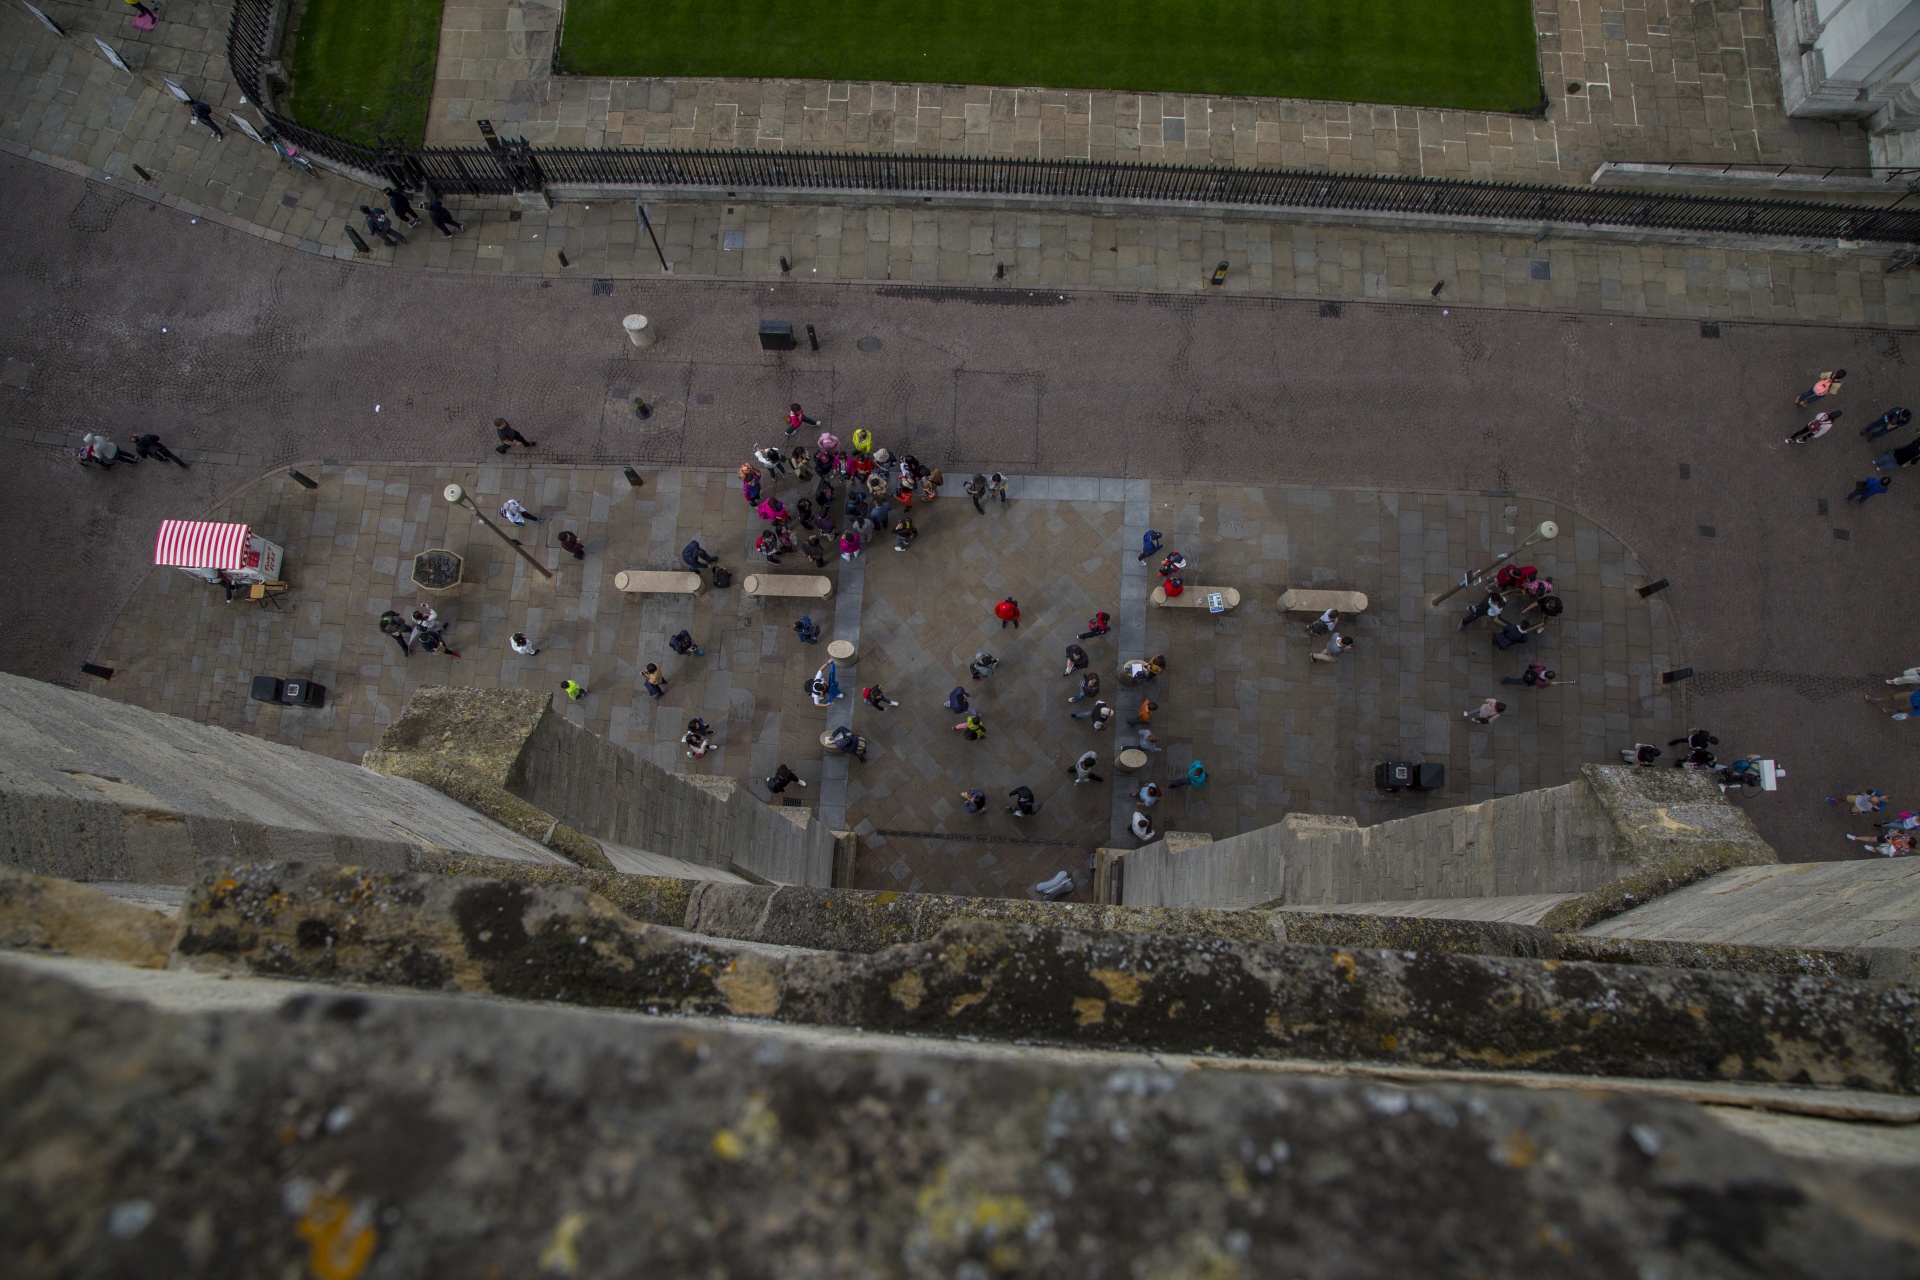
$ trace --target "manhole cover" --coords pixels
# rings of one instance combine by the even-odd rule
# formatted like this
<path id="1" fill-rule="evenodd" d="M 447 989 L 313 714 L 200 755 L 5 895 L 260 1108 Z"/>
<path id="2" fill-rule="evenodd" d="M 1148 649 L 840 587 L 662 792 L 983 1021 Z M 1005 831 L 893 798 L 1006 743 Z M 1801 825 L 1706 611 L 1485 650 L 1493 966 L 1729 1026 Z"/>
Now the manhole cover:
<path id="1" fill-rule="evenodd" d="M 1186 120 L 1182 117 L 1163 117 L 1163 136 L 1166 142 L 1184 142 L 1186 138 Z"/>
<path id="2" fill-rule="evenodd" d="M 882 340 L 873 336 L 867 336 L 857 341 L 856 345 L 859 350 L 869 353 L 879 351 L 883 345 Z"/>
<path id="3" fill-rule="evenodd" d="M 1534 280 L 1551 280 L 1551 267 L 1548 261 L 1532 261 L 1530 265 L 1530 278 Z"/>
<path id="4" fill-rule="evenodd" d="M 0 370 L 0 384 L 26 391 L 33 390 L 35 366 L 29 362 L 9 357 Z"/>
<path id="5" fill-rule="evenodd" d="M 742 250 L 744 246 L 744 230 L 738 229 L 729 229 L 722 232 L 722 251 L 729 251 Z"/>

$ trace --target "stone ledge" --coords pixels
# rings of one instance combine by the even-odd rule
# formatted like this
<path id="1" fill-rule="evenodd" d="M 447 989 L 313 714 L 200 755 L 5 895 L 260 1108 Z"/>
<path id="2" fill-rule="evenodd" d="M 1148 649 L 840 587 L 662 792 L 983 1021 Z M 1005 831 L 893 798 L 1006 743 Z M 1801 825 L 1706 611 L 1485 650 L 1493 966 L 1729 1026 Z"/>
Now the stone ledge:
<path id="1" fill-rule="evenodd" d="M 864 954 L 775 958 L 633 922 L 602 898 L 579 889 L 417 874 L 386 876 L 264 863 L 201 882 L 187 902 L 179 954 L 192 962 L 282 976 L 473 992 L 643 1011 L 755 1017 L 805 1024 L 1058 1045 L 1475 1069 L 1521 1069 L 1607 1076 L 1808 1085 L 1910 1095 L 1920 1089 L 1920 1055 L 1910 1031 L 1920 1016 L 1920 993 L 1895 985 L 1712 972 L 1102 933 L 978 921 L 951 923 L 931 940 Z"/>
<path id="2" fill-rule="evenodd" d="M 8 1233 L 15 1254 L 68 1260 L 63 1271 L 92 1274 L 304 1274 L 323 1208 L 366 1206 L 368 1222 L 354 1228 L 378 1275 L 530 1275 L 563 1269 L 578 1276 L 769 1274 L 768 1259 L 815 1260 L 817 1275 L 1343 1276 L 1427 1274 L 1437 1258 L 1488 1275 L 1842 1274 L 1880 1280 L 1920 1269 L 1920 1250 L 1905 1227 L 1915 1179 L 1897 1168 L 1867 1178 L 1768 1151 L 1685 1102 L 1449 1083 L 1414 1085 L 1173 1069 L 1116 1054 L 1107 1066 L 1011 1050 L 990 1061 L 871 1038 L 844 1044 L 774 1028 L 650 1022 L 505 1002 L 351 993 L 297 996 L 278 1011 L 167 1014 L 26 972 L 0 984 L 0 1076 L 16 1083 L 0 1119 L 0 1142 L 29 1168 L 61 1172 L 17 1181 Z"/>

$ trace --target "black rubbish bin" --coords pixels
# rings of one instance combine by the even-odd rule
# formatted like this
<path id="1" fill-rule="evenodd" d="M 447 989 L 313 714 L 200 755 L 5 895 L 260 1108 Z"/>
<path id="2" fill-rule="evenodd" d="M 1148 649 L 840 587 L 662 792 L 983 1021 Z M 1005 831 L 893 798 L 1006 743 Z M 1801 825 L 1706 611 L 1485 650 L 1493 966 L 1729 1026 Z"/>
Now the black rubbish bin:
<path id="1" fill-rule="evenodd" d="M 785 321 L 763 320 L 759 324 L 759 337 L 762 348 L 766 350 L 793 350 L 796 346 L 793 322 Z"/>
<path id="2" fill-rule="evenodd" d="M 1399 761 L 1392 761 L 1378 764 L 1375 771 L 1375 786 L 1390 793 L 1415 786 L 1415 766 L 1409 762 Z"/>
<path id="3" fill-rule="evenodd" d="M 317 709 L 324 706 L 326 690 L 324 686 L 307 679 L 295 678 L 285 680 L 280 699 L 283 704 Z"/>
<path id="4" fill-rule="evenodd" d="M 1445 785 L 1446 769 L 1444 764 L 1428 762 L 1419 764 L 1416 768 L 1412 787 L 1416 790 L 1429 791 L 1442 789 Z"/>
<path id="5" fill-rule="evenodd" d="M 251 700 L 278 704 L 282 699 L 284 681 L 278 677 L 261 675 L 252 677 L 250 695 Z"/>

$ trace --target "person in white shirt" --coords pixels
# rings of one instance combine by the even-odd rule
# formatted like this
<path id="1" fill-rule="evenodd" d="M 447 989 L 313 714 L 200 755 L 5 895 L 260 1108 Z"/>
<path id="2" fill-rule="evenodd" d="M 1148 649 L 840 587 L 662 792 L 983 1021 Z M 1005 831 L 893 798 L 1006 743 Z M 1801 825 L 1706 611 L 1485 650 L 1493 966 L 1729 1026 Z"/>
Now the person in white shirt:
<path id="1" fill-rule="evenodd" d="M 523 526 L 528 520 L 541 521 L 541 517 L 527 510 L 516 499 L 508 498 L 501 505 L 499 512 L 502 518 L 517 526 Z"/>
<path id="2" fill-rule="evenodd" d="M 510 647 L 514 652 L 523 656 L 535 656 L 541 651 L 532 645 L 525 633 L 514 633 L 510 638 Z"/>
<path id="3" fill-rule="evenodd" d="M 1132 816 L 1130 827 L 1132 834 L 1143 843 L 1150 842 L 1156 838 L 1152 822 L 1144 812 L 1136 810 Z"/>

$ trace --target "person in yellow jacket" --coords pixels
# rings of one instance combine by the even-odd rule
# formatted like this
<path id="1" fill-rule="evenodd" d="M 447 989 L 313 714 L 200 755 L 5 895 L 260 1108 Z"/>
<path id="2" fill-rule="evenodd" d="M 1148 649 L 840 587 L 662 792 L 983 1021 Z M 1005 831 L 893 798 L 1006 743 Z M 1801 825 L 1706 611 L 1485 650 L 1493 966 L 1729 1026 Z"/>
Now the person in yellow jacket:
<path id="1" fill-rule="evenodd" d="M 852 447 L 857 454 L 866 455 L 871 454 L 873 447 L 873 435 L 868 429 L 855 429 L 852 435 Z"/>

